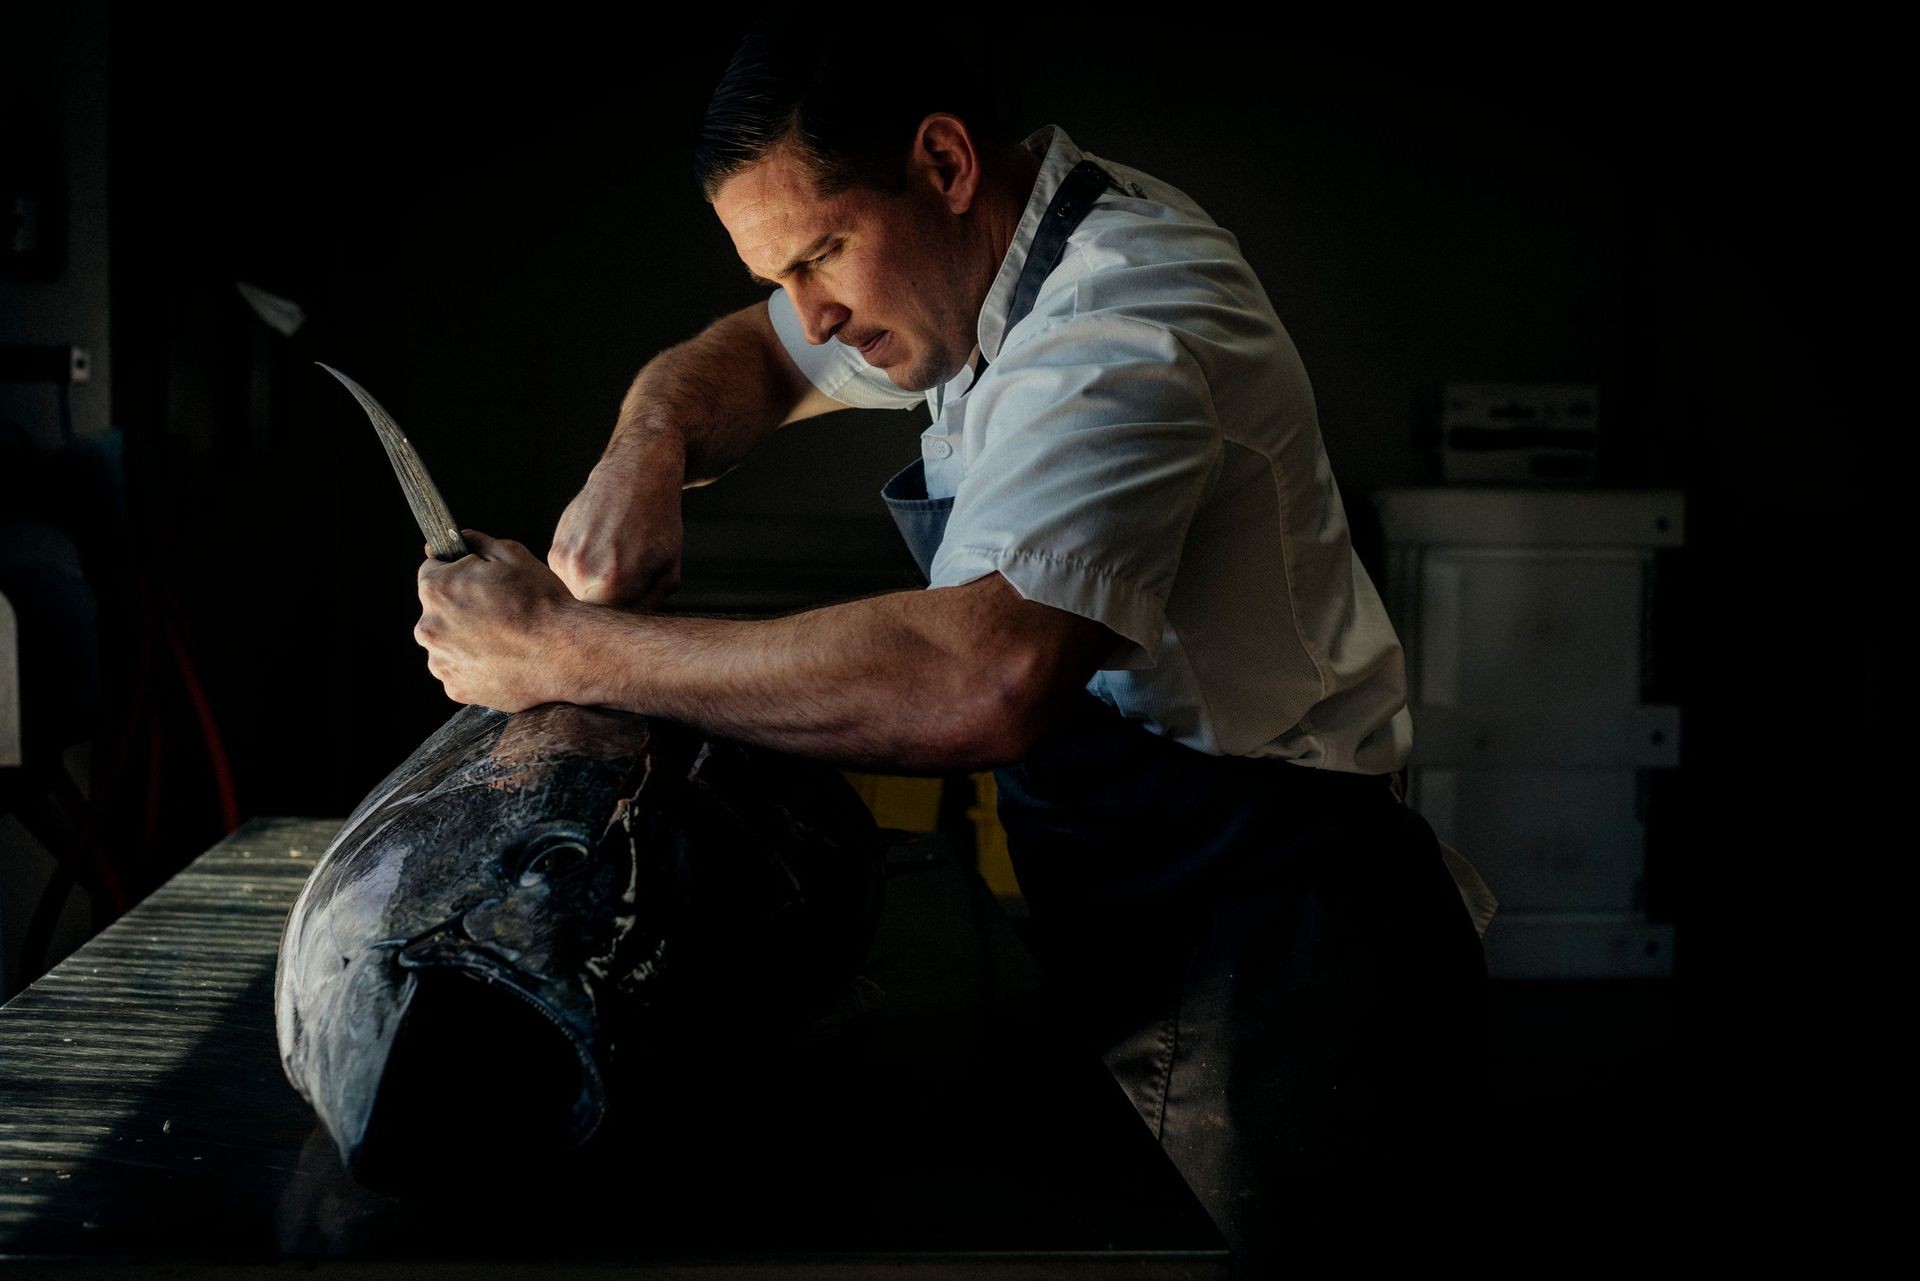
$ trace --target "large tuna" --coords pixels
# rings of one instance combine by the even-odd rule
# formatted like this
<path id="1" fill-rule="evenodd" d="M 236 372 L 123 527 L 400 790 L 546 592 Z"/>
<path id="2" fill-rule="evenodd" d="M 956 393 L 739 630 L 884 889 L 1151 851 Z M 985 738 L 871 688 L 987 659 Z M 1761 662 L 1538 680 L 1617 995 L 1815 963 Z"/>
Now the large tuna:
<path id="1" fill-rule="evenodd" d="M 837 771 L 620 712 L 551 704 L 510 715 L 469 706 L 455 715 L 361 803 L 322 858 L 292 909 L 282 938 L 274 999 L 279 1045 L 288 1080 L 312 1103 L 351 1170 L 370 1184 L 397 1184 L 415 1171 L 444 1170 L 466 1158 L 555 1157 L 591 1139 L 625 1083 L 670 1075 L 688 1046 L 710 1054 L 732 1037 L 772 1042 L 821 1010 L 853 977 L 874 935 L 883 877 L 883 846 L 868 811 Z"/>

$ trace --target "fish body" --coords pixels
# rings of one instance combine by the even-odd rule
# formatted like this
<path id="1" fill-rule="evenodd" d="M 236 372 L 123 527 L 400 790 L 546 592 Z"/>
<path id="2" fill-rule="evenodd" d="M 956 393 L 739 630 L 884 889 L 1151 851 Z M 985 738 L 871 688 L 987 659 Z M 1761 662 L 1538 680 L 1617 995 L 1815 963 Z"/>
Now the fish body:
<path id="1" fill-rule="evenodd" d="M 624 1082 L 671 1071 L 690 1049 L 741 1036 L 771 1042 L 806 1021 L 854 978 L 876 931 L 884 873 L 884 845 L 867 809 L 833 768 L 711 737 L 677 724 L 611 710 L 552 704 L 514 714 L 464 707 L 364 799 L 317 864 L 285 923 L 273 1003 L 286 1076 L 315 1109 L 350 1171 L 377 1187 L 464 1159 L 554 1158 L 587 1144 L 619 1101 Z"/>

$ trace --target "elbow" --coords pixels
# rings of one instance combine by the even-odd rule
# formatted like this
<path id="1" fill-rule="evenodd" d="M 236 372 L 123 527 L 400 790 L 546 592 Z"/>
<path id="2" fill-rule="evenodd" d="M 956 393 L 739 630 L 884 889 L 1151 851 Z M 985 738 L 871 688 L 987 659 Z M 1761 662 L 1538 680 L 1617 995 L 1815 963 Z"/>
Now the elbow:
<path id="1" fill-rule="evenodd" d="M 1053 734 L 1063 708 L 1097 670 L 1101 656 L 1113 648 L 1115 635 L 1100 623 L 1023 598 L 1010 583 L 997 574 L 957 588 L 940 589 L 956 607 L 932 641 L 930 651 L 938 655 L 930 670 L 947 674 L 940 691 L 943 713 L 936 734 L 940 769 L 980 770 L 1024 761 Z"/>
<path id="2" fill-rule="evenodd" d="M 961 701 L 966 713 L 959 717 L 960 741 L 955 744 L 962 768 L 980 771 L 1025 760 L 1050 731 L 1063 692 L 1056 687 L 1052 666 L 1037 652 L 1023 649 L 999 654 L 975 667 Z"/>

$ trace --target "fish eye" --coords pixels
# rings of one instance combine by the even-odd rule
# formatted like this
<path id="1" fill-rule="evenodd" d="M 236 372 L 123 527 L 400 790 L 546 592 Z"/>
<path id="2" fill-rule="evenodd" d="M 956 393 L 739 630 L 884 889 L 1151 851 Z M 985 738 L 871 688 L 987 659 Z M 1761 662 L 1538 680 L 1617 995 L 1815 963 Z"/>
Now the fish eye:
<path id="1" fill-rule="evenodd" d="M 585 867 L 591 859 L 591 849 L 583 838 L 575 831 L 547 829 L 533 833 L 523 841 L 505 869 L 508 878 L 524 888 L 560 880 Z"/>

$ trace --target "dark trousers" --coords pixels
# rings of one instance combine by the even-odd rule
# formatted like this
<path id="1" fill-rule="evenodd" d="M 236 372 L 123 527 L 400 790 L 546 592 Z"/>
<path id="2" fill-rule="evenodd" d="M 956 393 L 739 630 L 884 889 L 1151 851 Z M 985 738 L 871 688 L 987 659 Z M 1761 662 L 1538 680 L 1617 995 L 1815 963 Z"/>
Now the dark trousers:
<path id="1" fill-rule="evenodd" d="M 1271 1276 L 1312 1245 L 1335 1250 L 1349 1210 L 1399 1197 L 1413 1213 L 1461 1190 L 1450 1185 L 1478 1140 L 1479 1090 L 1486 1045 L 1485 963 L 1479 940 L 1426 821 L 1398 801 L 1384 777 L 1333 774 L 1277 761 L 1211 757 L 1150 733 L 1090 697 L 1078 704 L 1059 735 L 1022 765 L 999 772 L 1001 810 L 1017 872 L 1033 912 L 1034 943 L 1052 1000 L 1086 1046 L 1099 1053 L 1234 1250 L 1236 1277 Z"/>

